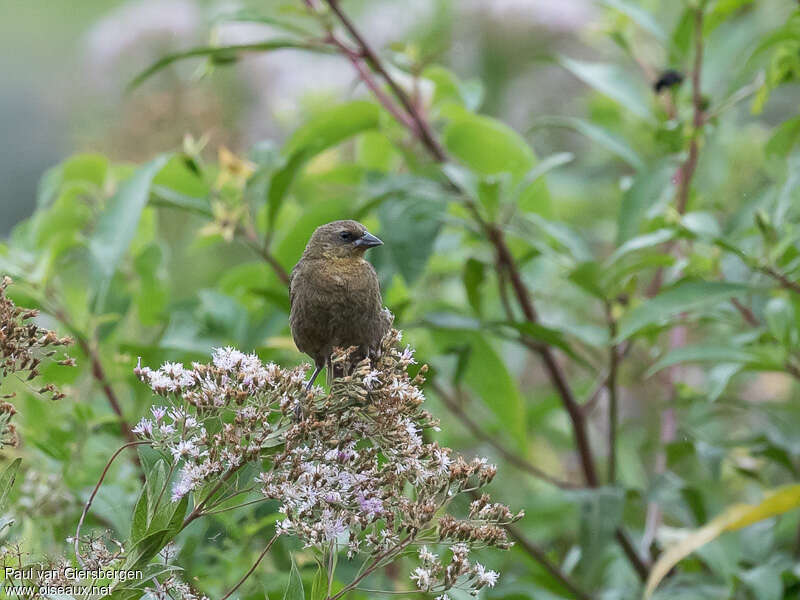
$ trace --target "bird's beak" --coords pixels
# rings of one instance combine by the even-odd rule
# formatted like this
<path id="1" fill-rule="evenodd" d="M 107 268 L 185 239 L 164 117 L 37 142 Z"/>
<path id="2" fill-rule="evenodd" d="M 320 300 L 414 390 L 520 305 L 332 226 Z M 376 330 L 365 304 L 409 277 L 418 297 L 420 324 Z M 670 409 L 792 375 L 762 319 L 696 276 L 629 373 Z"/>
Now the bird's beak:
<path id="1" fill-rule="evenodd" d="M 368 232 L 365 232 L 361 237 L 354 242 L 355 246 L 360 247 L 366 248 L 370 248 L 382 245 L 383 243 L 380 239 Z"/>

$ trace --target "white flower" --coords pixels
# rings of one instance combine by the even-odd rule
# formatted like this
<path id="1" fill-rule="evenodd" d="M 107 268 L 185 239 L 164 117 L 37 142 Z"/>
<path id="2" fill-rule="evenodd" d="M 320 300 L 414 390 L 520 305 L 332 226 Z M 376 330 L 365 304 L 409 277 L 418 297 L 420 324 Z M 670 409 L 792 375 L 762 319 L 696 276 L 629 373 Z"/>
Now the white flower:
<path id="1" fill-rule="evenodd" d="M 153 432 L 153 422 L 146 418 L 142 418 L 136 426 L 132 430 L 133 433 L 141 436 L 150 437 Z"/>
<path id="2" fill-rule="evenodd" d="M 170 448 L 171 453 L 176 461 L 185 456 L 196 456 L 198 451 L 196 447 L 194 439 L 188 440 L 181 440 L 174 447 Z"/>
<path id="3" fill-rule="evenodd" d="M 496 584 L 499 578 L 499 573 L 492 570 L 487 571 L 483 565 L 476 562 L 474 566 L 473 571 L 477 578 L 477 587 L 487 586 L 492 588 Z"/>
<path id="4" fill-rule="evenodd" d="M 422 567 L 417 567 L 410 575 L 411 580 L 414 581 L 418 589 L 422 591 L 427 591 L 431 588 L 432 580 L 431 571 Z"/>
<path id="5" fill-rule="evenodd" d="M 416 364 L 416 360 L 413 358 L 414 354 L 414 350 L 408 344 L 400 356 L 400 360 L 409 364 Z"/>
<path id="6" fill-rule="evenodd" d="M 332 541 L 337 539 L 339 535 L 346 533 L 348 529 L 341 516 L 334 515 L 332 511 L 326 509 L 323 513 L 321 523 L 322 530 L 325 541 Z"/>
<path id="7" fill-rule="evenodd" d="M 372 389 L 372 386 L 377 382 L 379 382 L 379 376 L 380 372 L 376 370 L 371 370 L 363 379 L 363 383 L 368 389 Z"/>
<path id="8" fill-rule="evenodd" d="M 165 415 L 167 411 L 166 407 L 160 406 L 151 406 L 151 412 L 153 417 L 156 421 L 160 421 Z"/>
<path id="9" fill-rule="evenodd" d="M 213 358 L 213 362 L 216 367 L 229 371 L 234 369 L 237 365 L 243 361 L 246 357 L 243 353 L 236 349 L 231 347 L 227 347 L 223 348 L 218 348 L 214 349 Z"/>
<path id="10" fill-rule="evenodd" d="M 448 472 L 451 463 L 451 459 L 446 451 L 440 448 L 434 450 L 433 456 L 437 464 L 438 470 L 439 474 Z"/>
<path id="11" fill-rule="evenodd" d="M 438 559 L 438 555 L 433 553 L 428 550 L 427 546 L 423 546 L 419 551 L 419 558 L 423 564 L 428 565 L 432 564 Z"/>

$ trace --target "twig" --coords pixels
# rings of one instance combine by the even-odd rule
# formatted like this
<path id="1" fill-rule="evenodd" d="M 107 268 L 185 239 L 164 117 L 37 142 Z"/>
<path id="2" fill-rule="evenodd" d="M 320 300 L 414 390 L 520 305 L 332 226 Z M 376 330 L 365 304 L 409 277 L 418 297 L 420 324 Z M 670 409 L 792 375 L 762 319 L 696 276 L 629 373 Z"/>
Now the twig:
<path id="1" fill-rule="evenodd" d="M 258 566 L 279 536 L 277 532 L 268 542 L 264 549 L 246 574 L 238 581 L 236 585 L 223 596 L 220 600 L 227 600 L 252 574 Z"/>
<path id="2" fill-rule="evenodd" d="M 118 419 L 121 433 L 129 444 L 138 441 L 124 415 L 121 405 L 110 383 L 97 353 L 85 335 L 74 326 L 66 312 L 60 308 L 54 307 L 51 312 L 61 323 L 71 331 L 84 354 L 89 358 L 92 370 L 92 376 L 100 385 L 112 410 Z M 133 461 L 140 470 L 139 476 L 143 483 L 147 479 L 141 467 L 138 455 L 133 454 Z"/>
<path id="3" fill-rule="evenodd" d="M 737 298 L 732 298 L 731 302 L 741 315 L 745 322 L 752 327 L 760 327 L 760 322 L 754 314 L 751 309 L 744 305 Z"/>
<path id="4" fill-rule="evenodd" d="M 797 294 L 800 294 L 800 283 L 790 280 L 787 276 L 771 266 L 760 266 L 758 270 L 779 282 L 782 287 Z"/>
<path id="5" fill-rule="evenodd" d="M 351 591 L 362 581 L 379 567 L 381 562 L 387 557 L 395 553 L 401 552 L 408 544 L 412 542 L 414 538 L 413 534 L 409 534 L 408 536 L 394 547 L 389 549 L 375 557 L 369 566 L 341 590 L 332 596 L 328 596 L 325 600 L 338 600 Z"/>
<path id="6" fill-rule="evenodd" d="M 599 480 L 596 471 L 584 416 L 567 382 L 566 376 L 549 346 L 539 345 L 537 350 L 544 363 L 550 379 L 559 394 L 571 420 L 586 483 L 591 487 L 599 486 Z M 532 323 L 538 322 L 538 316 L 527 288 L 522 280 L 521 275 L 505 241 L 503 231 L 498 227 L 490 225 L 488 229 L 489 236 L 498 254 L 498 262 L 509 276 L 512 288 L 525 318 Z"/>
<path id="7" fill-rule="evenodd" d="M 247 245 L 263 258 L 270 266 L 283 284 L 288 286 L 290 278 L 288 273 L 285 268 L 281 265 L 270 251 L 268 247 L 260 243 L 257 235 L 251 226 L 239 230 L 243 231 Z"/>
<path id="8" fill-rule="evenodd" d="M 607 388 L 609 397 L 608 420 L 608 481 L 612 486 L 616 480 L 617 448 L 618 408 L 618 389 L 617 380 L 619 361 L 619 355 L 618 346 L 612 342 L 609 351 L 609 365 L 607 383 Z M 614 317 L 611 304 L 606 302 L 606 313 L 610 340 L 616 339 L 617 333 L 617 324 Z"/>
<path id="9" fill-rule="evenodd" d="M 149 443 L 149 441 L 139 441 L 129 442 L 120 447 L 110 458 L 106 464 L 97 483 L 96 484 L 83 510 L 77 526 L 74 541 L 74 546 L 76 557 L 81 565 L 85 565 L 80 554 L 79 545 L 81 529 L 86 517 L 95 497 L 99 490 L 112 464 L 119 454 L 121 454 L 126 448 Z"/>
<path id="10" fill-rule="evenodd" d="M 478 438 L 489 444 L 513 466 L 535 477 L 562 489 L 574 489 L 580 487 L 573 483 L 559 479 L 545 472 L 505 447 L 497 438 L 484 431 L 460 405 L 458 401 L 454 398 L 437 382 L 433 379 L 431 386 L 451 413 L 455 416 Z"/>
<path id="11" fill-rule="evenodd" d="M 554 563 L 550 560 L 542 549 L 525 537 L 519 529 L 513 525 L 506 525 L 505 528 L 514 540 L 554 578 L 562 584 L 567 589 L 579 600 L 591 600 L 591 596 L 577 586 L 575 582 Z"/>
<path id="12" fill-rule="evenodd" d="M 415 125 L 417 135 L 438 162 L 444 162 L 447 158 L 444 150 L 436 139 L 427 121 L 420 111 L 415 107 L 406 93 L 388 73 L 380 60 L 367 41 L 363 37 L 346 14 L 341 10 L 338 0 L 325 0 L 332 11 L 357 44 L 365 59 L 371 66 L 385 81 L 413 121 Z"/>
<path id="13" fill-rule="evenodd" d="M 586 400 L 581 404 L 581 408 L 586 416 L 590 415 L 596 406 L 608 384 L 609 372 L 606 370 L 596 381 L 591 393 L 588 395 Z M 631 342 L 623 342 L 617 346 L 618 358 L 618 362 L 621 362 L 630 351 L 633 346 Z"/>
<path id="14" fill-rule="evenodd" d="M 394 118 L 413 132 L 416 131 L 416 123 L 399 107 L 392 100 L 381 88 L 375 80 L 369 70 L 365 67 L 359 54 L 351 49 L 332 33 L 329 36 L 330 42 L 340 49 L 343 54 L 350 60 L 363 82 L 370 90 L 384 107 Z"/>

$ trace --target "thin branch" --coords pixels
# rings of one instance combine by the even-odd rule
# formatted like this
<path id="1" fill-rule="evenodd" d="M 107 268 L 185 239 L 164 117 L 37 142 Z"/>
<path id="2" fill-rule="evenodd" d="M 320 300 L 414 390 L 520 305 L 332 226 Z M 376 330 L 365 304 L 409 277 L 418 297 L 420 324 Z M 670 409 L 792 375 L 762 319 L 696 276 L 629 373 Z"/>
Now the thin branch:
<path id="1" fill-rule="evenodd" d="M 400 553 L 408 544 L 412 542 L 414 538 L 413 534 L 410 534 L 396 546 L 382 553 L 375 557 L 369 566 L 365 569 L 352 581 L 341 590 L 332 596 L 328 596 L 325 600 L 338 600 L 358 586 L 358 584 L 378 568 L 383 560 L 395 553 Z"/>
<path id="2" fill-rule="evenodd" d="M 252 574 L 258 566 L 279 536 L 277 532 L 268 542 L 263 550 L 255 562 L 244 576 L 238 581 L 236 585 L 223 596 L 220 600 L 227 600 Z"/>
<path id="3" fill-rule="evenodd" d="M 752 310 L 743 304 L 736 298 L 732 298 L 731 301 L 734 306 L 740 314 L 746 323 L 752 327 L 759 327 L 761 323 L 752 311 Z"/>
<path id="4" fill-rule="evenodd" d="M 790 280 L 787 276 L 771 266 L 760 266 L 758 270 L 779 282 L 782 287 L 797 294 L 800 294 L 800 283 Z"/>
<path id="5" fill-rule="evenodd" d="M 574 483 L 559 479 L 545 472 L 518 455 L 512 452 L 501 443 L 498 438 L 487 433 L 476 422 L 461 406 L 456 398 L 452 397 L 437 381 L 433 380 L 431 386 L 451 413 L 459 419 L 470 431 L 476 437 L 490 445 L 513 466 L 535 477 L 562 489 L 574 489 L 580 487 Z"/>
<path id="6" fill-rule="evenodd" d="M 364 84 L 366 85 L 384 107 L 394 118 L 413 132 L 416 132 L 417 128 L 416 123 L 399 107 L 395 103 L 381 88 L 375 80 L 370 71 L 366 68 L 360 55 L 352 50 L 332 33 L 329 36 L 330 42 L 338 48 L 350 61 L 356 70 Z"/>
<path id="7" fill-rule="evenodd" d="M 370 65 L 385 81 L 405 110 L 414 122 L 417 135 L 422 142 L 431 153 L 437 162 L 444 162 L 447 158 L 445 151 L 436 139 L 431 128 L 426 119 L 413 103 L 405 92 L 389 74 L 378 57 L 364 37 L 360 33 L 349 18 L 341 9 L 339 5 L 339 0 L 325 0 L 332 11 L 357 44 L 365 59 Z"/>
<path id="8" fill-rule="evenodd" d="M 599 483 L 585 420 L 583 413 L 568 384 L 565 373 L 555 357 L 550 347 L 542 345 L 537 347 L 537 351 L 545 365 L 548 375 L 559 394 L 571 420 L 586 483 L 591 487 L 597 487 Z M 509 276 L 512 288 L 525 318 L 532 323 L 538 322 L 538 316 L 527 288 L 523 282 L 520 273 L 508 247 L 505 242 L 503 230 L 491 224 L 488 228 L 489 237 L 496 249 L 498 262 Z"/>
<path id="9" fill-rule="evenodd" d="M 581 600 L 591 600 L 592 597 L 586 592 L 579 588 L 577 584 L 565 573 L 556 564 L 551 561 L 543 550 L 524 536 L 524 535 L 518 528 L 513 525 L 506 525 L 505 529 L 517 543 L 522 548 L 554 578 L 573 594 L 576 599 Z"/>
<path id="10" fill-rule="evenodd" d="M 617 344 L 612 342 L 609 351 L 609 363 L 607 385 L 609 399 L 608 416 L 608 459 L 607 476 L 609 484 L 613 485 L 616 480 L 617 450 L 618 408 L 618 388 L 617 377 L 620 357 Z M 609 332 L 610 340 L 616 339 L 617 333 L 617 324 L 614 318 L 611 304 L 606 302 L 606 314 Z"/>
<path id="11" fill-rule="evenodd" d="M 81 565 L 85 565 L 80 554 L 79 546 L 80 536 L 80 532 L 86 517 L 93 502 L 111 466 L 116 458 L 127 448 L 149 443 L 148 441 L 136 441 L 129 442 L 120 447 L 110 458 L 107 462 L 98 481 L 85 505 L 78 523 L 74 539 L 74 548 L 76 557 Z"/>
<path id="12" fill-rule="evenodd" d="M 260 243 L 257 235 L 251 226 L 239 230 L 243 231 L 247 245 L 266 261 L 273 270 L 278 278 L 283 284 L 288 286 L 290 278 L 288 273 L 284 267 L 278 262 L 267 246 Z"/>

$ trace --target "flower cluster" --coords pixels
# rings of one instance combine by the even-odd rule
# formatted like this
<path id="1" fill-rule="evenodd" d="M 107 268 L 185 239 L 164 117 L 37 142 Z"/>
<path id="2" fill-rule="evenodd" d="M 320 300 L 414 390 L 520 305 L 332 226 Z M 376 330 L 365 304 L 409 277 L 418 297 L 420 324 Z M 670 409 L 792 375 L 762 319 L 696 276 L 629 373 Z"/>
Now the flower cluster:
<path id="1" fill-rule="evenodd" d="M 84 572 L 89 571 L 110 573 L 122 567 L 125 558 L 123 545 L 107 532 L 101 534 L 81 537 L 78 544 L 82 561 L 80 566 L 63 557 L 51 558 L 44 561 L 32 562 L 30 553 L 23 551 L 18 543 L 0 547 L 0 568 L 6 575 L 5 585 L 25 585 L 36 591 L 23 597 L 33 600 L 52 598 L 52 593 L 47 589 L 58 588 L 83 588 L 87 586 L 106 586 L 113 587 L 117 582 L 110 578 L 86 578 Z M 74 538 L 67 538 L 66 542 L 72 546 L 75 542 Z"/>
<path id="2" fill-rule="evenodd" d="M 467 559 L 472 548 L 490 546 L 505 549 L 511 547 L 504 526 L 523 517 L 483 495 L 473 502 L 468 513 L 457 517 L 450 509 L 454 497 L 475 492 L 491 481 L 497 470 L 484 459 L 467 460 L 435 442 L 428 441 L 426 432 L 439 429 L 437 420 L 421 407 L 425 399 L 420 386 L 427 368 L 422 366 L 413 377 L 408 371 L 415 363 L 413 349 L 400 347 L 401 333 L 393 329 L 384 338 L 376 358 L 353 362 L 353 348 L 335 351 L 332 361 L 346 376 L 335 379 L 328 394 L 320 387 L 305 391 L 304 368 L 287 370 L 231 348 L 217 349 L 210 365 L 193 363 L 190 369 L 170 362 L 155 370 L 138 365 L 134 371 L 156 394 L 173 399 L 170 406 L 155 406 L 133 431 L 173 458 L 176 468 L 181 465 L 171 493 L 174 501 L 214 480 L 222 481 L 248 463 L 261 465 L 256 481 L 263 500 L 280 500 L 277 534 L 295 536 L 326 560 L 345 549 L 349 558 L 363 560 L 365 573 L 408 553 L 410 547 L 422 546 L 419 565 L 410 576 L 419 590 L 441 595 L 456 587 L 474 592 L 496 583 L 499 574 Z M 427 547 L 438 547 L 452 555 L 448 562 L 442 562 Z"/>
<path id="3" fill-rule="evenodd" d="M 145 588 L 145 593 L 142 600 L 209 600 L 207 596 L 199 594 L 194 590 L 176 574 L 172 574 L 161 583 L 159 583 L 154 587 Z"/>
<path id="4" fill-rule="evenodd" d="M 0 385 L 7 376 L 14 374 L 23 376 L 25 381 L 30 381 L 38 376 L 42 361 L 54 357 L 57 352 L 56 347 L 70 345 L 73 339 L 66 337 L 58 337 L 55 332 L 41 328 L 30 320 L 38 316 L 38 311 L 19 307 L 6 295 L 6 289 L 13 282 L 5 275 L 0 282 Z M 0 405 L 0 446 L 15 446 L 18 442 L 16 430 L 11 420 L 16 411 L 13 405 L 3 401 Z M 63 395 L 52 383 L 38 389 L 39 393 L 48 395 L 54 400 L 63 399 Z M 74 366 L 74 359 L 66 357 L 56 362 L 64 366 Z M 12 393 L 3 396 L 4 400 L 13 397 Z"/>
<path id="5" fill-rule="evenodd" d="M 176 400 L 171 407 L 153 406 L 149 417 L 142 418 L 132 431 L 142 438 L 151 441 L 153 446 L 171 454 L 176 463 L 181 462 L 182 468 L 172 490 L 173 502 L 207 482 L 234 472 L 243 465 L 260 457 L 265 449 L 281 443 L 287 420 L 280 406 L 303 394 L 304 374 L 302 369 L 284 370 L 271 363 L 264 365 L 255 354 L 246 355 L 232 348 L 221 348 L 214 352 L 212 363 L 207 365 L 195 363 L 188 369 L 177 363 L 166 363 L 157 371 L 137 364 L 135 374 L 157 394 Z"/>

